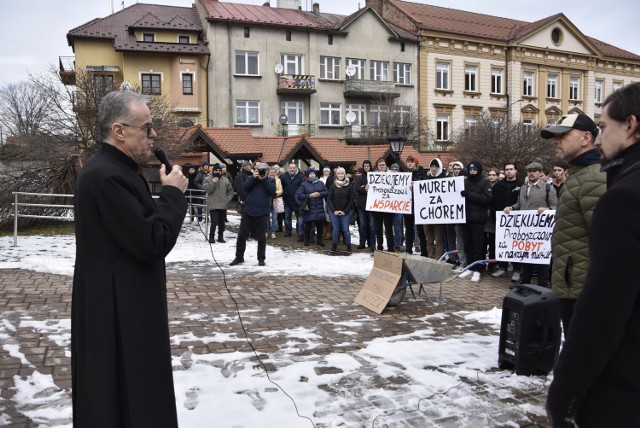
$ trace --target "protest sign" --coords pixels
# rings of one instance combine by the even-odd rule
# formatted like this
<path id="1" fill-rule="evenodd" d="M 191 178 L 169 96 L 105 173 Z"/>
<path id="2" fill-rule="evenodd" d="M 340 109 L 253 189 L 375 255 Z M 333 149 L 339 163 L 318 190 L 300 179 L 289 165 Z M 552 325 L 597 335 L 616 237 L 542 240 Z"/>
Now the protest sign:
<path id="1" fill-rule="evenodd" d="M 413 183 L 415 224 L 460 224 L 466 222 L 465 207 L 465 198 L 461 195 L 461 191 L 464 190 L 464 177 L 450 177 L 449 178 L 422 180 Z"/>
<path id="2" fill-rule="evenodd" d="M 496 260 L 503 261 L 536 264 L 549 264 L 551 259 L 551 239 L 554 226 L 556 221 L 555 216 L 556 210 L 549 210 L 539 213 L 535 210 L 517 210 L 507 214 L 500 212 L 496 212 Z"/>
<path id="3" fill-rule="evenodd" d="M 410 187 L 411 179 L 411 173 L 389 172 L 370 172 L 367 174 L 368 184 L 366 210 L 371 211 L 384 212 L 398 214 L 411 214 L 411 191 Z"/>
<path id="4" fill-rule="evenodd" d="M 401 277 L 403 264 L 402 259 L 393 253 L 387 253 L 377 250 L 374 254 L 374 265 L 363 287 L 357 296 L 354 302 L 363 306 L 380 315 L 392 296 Z"/>

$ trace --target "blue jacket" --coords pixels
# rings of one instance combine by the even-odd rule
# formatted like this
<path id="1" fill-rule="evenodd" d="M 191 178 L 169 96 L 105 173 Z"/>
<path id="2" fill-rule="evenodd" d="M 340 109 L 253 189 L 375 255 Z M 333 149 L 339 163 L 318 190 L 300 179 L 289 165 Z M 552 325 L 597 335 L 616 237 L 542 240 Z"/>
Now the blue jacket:
<path id="1" fill-rule="evenodd" d="M 308 180 L 303 182 L 296 193 L 296 199 L 300 202 L 307 199 L 307 205 L 303 213 L 304 221 L 312 221 L 325 220 L 324 199 L 327 197 L 328 193 L 327 189 L 323 182 L 319 180 L 314 183 L 312 183 Z M 316 198 L 309 198 L 309 195 L 315 192 L 320 192 L 320 197 Z"/>
<path id="2" fill-rule="evenodd" d="M 243 212 L 252 217 L 258 217 L 270 215 L 270 202 L 276 191 L 275 179 L 267 177 L 263 180 L 257 179 L 252 176 L 250 176 L 245 179 L 242 188 L 246 195 L 245 206 Z"/>

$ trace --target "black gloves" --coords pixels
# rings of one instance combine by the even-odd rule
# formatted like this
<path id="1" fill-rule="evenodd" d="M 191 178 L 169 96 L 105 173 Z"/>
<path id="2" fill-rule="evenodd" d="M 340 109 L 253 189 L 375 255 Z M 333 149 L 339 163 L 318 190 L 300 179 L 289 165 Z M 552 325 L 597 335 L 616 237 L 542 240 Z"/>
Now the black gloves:
<path id="1" fill-rule="evenodd" d="M 465 190 L 461 191 L 460 193 L 462 197 L 466 197 L 467 193 Z"/>

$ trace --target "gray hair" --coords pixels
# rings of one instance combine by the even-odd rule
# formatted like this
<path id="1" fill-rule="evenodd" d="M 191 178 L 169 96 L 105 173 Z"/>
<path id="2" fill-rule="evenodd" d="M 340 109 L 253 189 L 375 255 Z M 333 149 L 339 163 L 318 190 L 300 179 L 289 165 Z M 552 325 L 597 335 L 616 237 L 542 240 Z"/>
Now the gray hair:
<path id="1" fill-rule="evenodd" d="M 131 109 L 131 105 L 135 103 L 147 104 L 148 100 L 147 97 L 128 90 L 120 90 L 110 92 L 101 99 L 98 108 L 98 114 L 97 118 L 99 139 L 104 140 L 110 135 L 112 124 L 119 121 L 128 122 L 132 121 Z"/>

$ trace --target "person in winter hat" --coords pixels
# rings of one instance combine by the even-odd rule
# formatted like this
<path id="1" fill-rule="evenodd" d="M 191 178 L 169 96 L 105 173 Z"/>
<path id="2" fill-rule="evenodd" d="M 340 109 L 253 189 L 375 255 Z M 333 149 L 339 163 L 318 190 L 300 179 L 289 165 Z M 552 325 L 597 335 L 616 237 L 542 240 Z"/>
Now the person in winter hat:
<path id="1" fill-rule="evenodd" d="M 464 190 L 460 192 L 462 196 L 466 198 L 465 207 L 466 222 L 463 229 L 464 245 L 468 266 L 476 261 L 485 259 L 486 249 L 484 245 L 484 224 L 488 216 L 489 207 L 492 200 L 492 186 L 488 179 L 482 175 L 482 166 L 479 160 L 473 160 L 467 166 L 467 170 L 468 174 L 464 181 Z M 471 275 L 471 282 L 479 282 L 481 266 L 468 267 L 459 277 L 466 277 Z"/>

